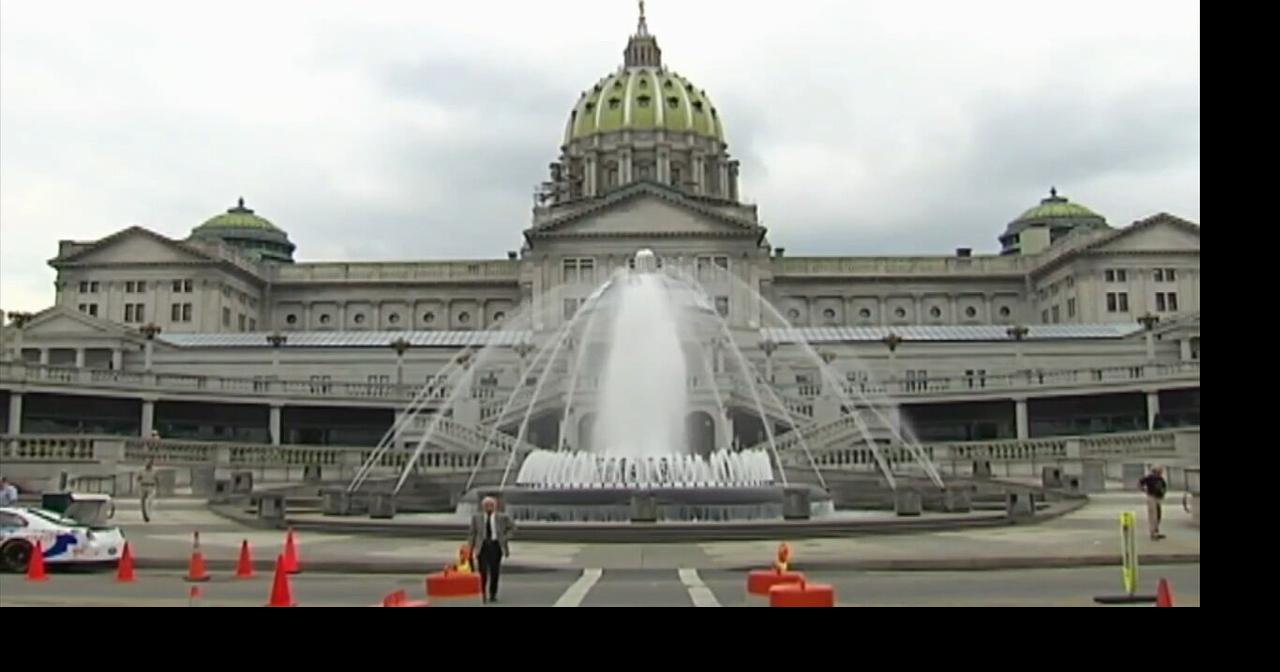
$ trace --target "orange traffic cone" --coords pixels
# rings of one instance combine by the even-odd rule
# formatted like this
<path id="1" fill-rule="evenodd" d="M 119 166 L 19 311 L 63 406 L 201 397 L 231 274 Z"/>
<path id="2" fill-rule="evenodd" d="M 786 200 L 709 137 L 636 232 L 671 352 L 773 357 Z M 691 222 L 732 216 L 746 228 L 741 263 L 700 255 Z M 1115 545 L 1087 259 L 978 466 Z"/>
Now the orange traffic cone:
<path id="1" fill-rule="evenodd" d="M 293 600 L 287 572 L 285 568 L 285 560 L 283 555 L 277 558 L 272 589 L 270 594 L 269 601 L 266 606 L 271 607 L 292 607 L 296 606 Z"/>
<path id="2" fill-rule="evenodd" d="M 242 545 L 235 575 L 236 578 L 245 579 L 253 577 L 253 571 L 248 540 L 242 540 Z"/>
<path id="3" fill-rule="evenodd" d="M 405 590 L 401 589 L 388 594 L 384 598 L 382 605 L 384 607 L 401 607 L 407 600 L 407 593 Z"/>
<path id="4" fill-rule="evenodd" d="M 36 582 L 47 581 L 48 577 L 45 566 L 42 543 L 37 539 L 31 558 L 28 563 L 28 569 L 26 577 L 26 581 Z"/>
<path id="5" fill-rule="evenodd" d="M 1157 594 L 1156 607 L 1174 607 L 1173 598 L 1169 584 L 1166 578 L 1161 578 L 1158 584 Z"/>
<path id="6" fill-rule="evenodd" d="M 188 606 L 193 607 L 198 606 L 199 602 L 202 597 L 202 591 L 200 586 L 191 586 L 189 592 L 189 601 Z"/>
<path id="7" fill-rule="evenodd" d="M 133 583 L 136 579 L 134 565 L 134 560 L 130 545 L 126 541 L 123 551 L 119 560 L 116 581 L 120 583 Z"/>
<path id="8" fill-rule="evenodd" d="M 205 563 L 203 555 L 200 549 L 199 536 L 198 532 L 195 532 L 193 538 L 193 549 L 189 565 L 189 570 L 185 580 L 189 582 L 199 582 L 208 581 L 210 578 L 206 571 Z"/>
<path id="9" fill-rule="evenodd" d="M 293 529 L 289 528 L 287 532 L 283 557 L 284 563 L 285 571 L 291 574 L 299 573 L 301 569 L 295 542 Z"/>

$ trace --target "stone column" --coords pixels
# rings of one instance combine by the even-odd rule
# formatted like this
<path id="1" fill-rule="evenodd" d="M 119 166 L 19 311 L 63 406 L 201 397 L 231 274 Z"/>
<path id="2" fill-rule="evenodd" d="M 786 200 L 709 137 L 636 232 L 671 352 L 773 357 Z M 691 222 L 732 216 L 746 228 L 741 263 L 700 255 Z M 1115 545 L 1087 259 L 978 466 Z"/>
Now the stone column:
<path id="1" fill-rule="evenodd" d="M 49 363 L 49 348 L 39 348 L 39 359 L 38 363 L 43 366 L 47 366 Z"/>
<path id="2" fill-rule="evenodd" d="M 1146 395 L 1147 425 L 1149 430 L 1154 429 L 1155 420 L 1160 411 L 1159 396 L 1157 391 L 1148 391 Z"/>
<path id="3" fill-rule="evenodd" d="M 984 294 L 984 302 L 985 322 L 988 324 L 994 324 L 996 319 L 996 313 L 994 305 L 994 295 L 987 293 L 989 294 Z"/>
<path id="4" fill-rule="evenodd" d="M 1191 341 L 1189 337 L 1179 340 L 1180 350 L 1180 360 L 1183 362 L 1188 362 L 1192 360 L 1192 356 Z"/>
<path id="5" fill-rule="evenodd" d="M 732 447 L 734 436 L 734 424 L 727 412 L 724 414 L 712 414 L 716 418 L 716 422 L 715 433 L 716 431 L 715 444 L 717 449 Z"/>
<path id="6" fill-rule="evenodd" d="M 85 366 L 85 350 L 82 346 L 75 349 L 75 367 L 82 370 Z"/>
<path id="7" fill-rule="evenodd" d="M 1026 398 L 1015 398 L 1015 411 L 1016 437 L 1019 439 L 1029 439 L 1029 434 L 1028 410 Z"/>
<path id="8" fill-rule="evenodd" d="M 270 404 L 269 413 L 269 432 L 272 445 L 280 445 L 282 434 L 282 406 L 274 402 Z"/>
<path id="9" fill-rule="evenodd" d="M 154 428 L 154 422 L 155 400 L 151 399 L 142 400 L 140 436 L 145 438 L 150 436 Z"/>
<path id="10" fill-rule="evenodd" d="M 7 433 L 13 435 L 17 435 L 21 433 L 23 405 L 23 394 L 20 392 L 12 392 L 9 398 L 9 409 Z"/>
<path id="11" fill-rule="evenodd" d="M 123 370 L 123 351 L 119 348 L 113 348 L 111 357 L 112 369 L 118 371 Z"/>

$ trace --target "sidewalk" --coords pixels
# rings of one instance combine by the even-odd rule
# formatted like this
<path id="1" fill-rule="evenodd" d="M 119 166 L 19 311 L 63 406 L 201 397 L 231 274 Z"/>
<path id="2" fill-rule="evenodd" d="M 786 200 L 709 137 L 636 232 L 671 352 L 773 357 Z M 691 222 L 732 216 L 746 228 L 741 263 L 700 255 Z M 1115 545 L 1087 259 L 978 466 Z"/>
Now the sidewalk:
<path id="1" fill-rule="evenodd" d="M 1124 510 L 1138 514 L 1140 564 L 1199 563 L 1200 533 L 1180 507 L 1180 493 L 1172 493 L 1165 508 L 1165 541 L 1149 541 L 1145 534 L 1145 509 L 1141 494 L 1116 492 L 1092 496 L 1089 504 L 1080 510 L 1041 524 L 940 532 L 873 535 L 832 539 L 716 542 L 672 544 L 608 544 L 520 542 L 518 536 L 512 542 L 513 555 L 503 571 L 577 571 L 587 567 L 609 569 L 670 569 L 681 568 L 739 570 L 769 566 L 780 541 L 789 541 L 797 569 L 854 570 L 977 570 L 1120 565 L 1119 517 Z M 237 525 L 210 512 L 200 500 L 162 500 L 151 524 L 142 523 L 136 500 L 119 500 L 115 519 L 131 543 L 140 568 L 184 569 L 190 557 L 193 531 L 199 531 L 202 549 L 211 571 L 226 571 L 234 567 L 242 540 L 249 540 L 256 567 L 266 572 L 282 550 L 284 535 L 280 531 L 253 529 Z M 421 573 L 435 570 L 453 561 L 461 541 L 424 540 L 307 532 L 296 535 L 303 569 L 343 573 Z"/>

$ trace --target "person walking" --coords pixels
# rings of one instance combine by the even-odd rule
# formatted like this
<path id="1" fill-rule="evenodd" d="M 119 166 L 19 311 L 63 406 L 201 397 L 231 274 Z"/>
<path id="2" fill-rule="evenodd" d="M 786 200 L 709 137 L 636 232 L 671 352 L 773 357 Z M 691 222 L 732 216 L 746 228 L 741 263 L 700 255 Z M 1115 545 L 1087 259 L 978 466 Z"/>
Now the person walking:
<path id="1" fill-rule="evenodd" d="M 481 504 L 482 511 L 472 516 L 467 542 L 472 549 L 479 549 L 478 561 L 481 578 L 482 598 L 487 602 L 497 602 L 498 587 L 502 560 L 510 555 L 509 540 L 515 529 L 514 523 L 508 514 L 497 511 L 498 503 L 494 497 L 485 497 Z"/>
<path id="2" fill-rule="evenodd" d="M 153 505 L 158 492 L 158 474 L 154 470 L 154 464 L 152 460 L 148 460 L 145 465 L 143 470 L 139 476 L 139 483 L 141 495 L 141 510 L 144 522 L 150 523 L 151 505 Z"/>
<path id="3" fill-rule="evenodd" d="M 18 492 L 16 486 L 9 482 L 7 478 L 0 476 L 0 507 L 8 507 L 16 505 L 18 498 Z"/>
<path id="4" fill-rule="evenodd" d="M 1162 502 L 1167 493 L 1168 485 L 1163 475 L 1163 469 L 1158 466 L 1154 466 L 1149 474 L 1139 481 L 1139 487 L 1146 495 L 1148 523 L 1151 540 L 1165 539 L 1165 535 L 1160 532 L 1160 526 L 1162 518 Z"/>

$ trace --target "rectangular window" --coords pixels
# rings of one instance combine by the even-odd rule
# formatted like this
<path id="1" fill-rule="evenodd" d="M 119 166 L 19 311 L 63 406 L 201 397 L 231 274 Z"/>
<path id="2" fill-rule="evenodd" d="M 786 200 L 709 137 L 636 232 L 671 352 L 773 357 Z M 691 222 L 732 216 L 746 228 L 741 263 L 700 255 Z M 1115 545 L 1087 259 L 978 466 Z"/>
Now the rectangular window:
<path id="1" fill-rule="evenodd" d="M 230 298 L 231 294 L 231 287 L 224 285 L 222 288 L 222 293 L 225 298 Z"/>
<path id="2" fill-rule="evenodd" d="M 1164 276 L 1163 269 L 1156 268 L 1153 273 L 1153 281 L 1158 282 L 1164 282 Z"/>
<path id="3" fill-rule="evenodd" d="M 125 281 L 125 293 L 134 293 L 135 283 L 132 281 Z"/>
<path id="4" fill-rule="evenodd" d="M 98 304 L 88 304 L 88 314 L 91 316 L 98 317 Z"/>
<path id="5" fill-rule="evenodd" d="M 563 260 L 564 284 L 592 283 L 594 280 L 594 258 L 567 258 Z"/>
<path id="6" fill-rule="evenodd" d="M 85 313 L 89 312 L 88 311 L 88 304 L 79 304 L 78 308 L 80 312 Z"/>
<path id="7" fill-rule="evenodd" d="M 256 331 L 256 318 L 249 318 L 249 331 L 252 332 Z"/>
<path id="8" fill-rule="evenodd" d="M 177 322 L 181 321 L 181 304 L 173 303 L 171 306 L 171 318 L 170 318 L 172 322 Z"/>
<path id="9" fill-rule="evenodd" d="M 726 256 L 717 256 L 712 259 L 714 264 L 723 274 L 727 274 L 729 269 L 729 258 Z"/>
<path id="10" fill-rule="evenodd" d="M 1115 282 L 1115 271 L 1110 269 L 1105 271 L 1105 278 L 1106 282 Z"/>
<path id="11" fill-rule="evenodd" d="M 1059 285 L 1055 282 L 1051 287 L 1051 294 L 1055 296 L 1059 293 Z"/>
<path id="12" fill-rule="evenodd" d="M 1165 312 L 1166 310 L 1165 293 L 1157 292 L 1155 296 L 1156 310 L 1159 312 Z"/>
<path id="13" fill-rule="evenodd" d="M 1129 312 L 1129 306 L 1127 292 L 1118 293 L 1119 312 L 1123 312 L 1125 313 Z"/>
<path id="14" fill-rule="evenodd" d="M 725 296 L 719 296 L 715 298 L 715 304 L 717 312 L 721 317 L 728 317 L 729 311 L 729 297 Z"/>
<path id="15" fill-rule="evenodd" d="M 1068 318 L 1073 318 L 1076 314 L 1076 299 L 1072 298 L 1067 300 L 1067 308 Z"/>
<path id="16" fill-rule="evenodd" d="M 182 293 L 182 280 L 173 280 L 171 289 L 173 293 Z"/>
<path id="17" fill-rule="evenodd" d="M 144 310 L 145 312 L 144 304 L 139 303 L 135 305 L 134 314 L 136 321 L 141 322 L 145 321 Z"/>
<path id="18" fill-rule="evenodd" d="M 193 281 L 189 279 L 183 280 L 183 293 L 192 293 L 193 289 Z"/>
<path id="19" fill-rule="evenodd" d="M 1167 298 L 1168 310 L 1172 312 L 1178 311 L 1178 306 L 1177 297 L 1176 293 L 1171 292 L 1167 294 Z"/>
<path id="20" fill-rule="evenodd" d="M 134 321 L 133 316 L 133 304 L 126 304 L 124 312 L 124 322 L 129 323 Z"/>
<path id="21" fill-rule="evenodd" d="M 146 290 L 146 281 L 136 281 L 135 289 L 139 293 L 144 293 Z"/>
<path id="22" fill-rule="evenodd" d="M 99 283 L 96 281 L 91 281 L 89 284 L 89 293 L 98 293 L 99 289 Z"/>
<path id="23" fill-rule="evenodd" d="M 238 331 L 242 332 L 246 331 L 246 316 L 243 314 L 238 314 Z"/>
<path id="24" fill-rule="evenodd" d="M 1127 271 L 1123 269 L 1117 269 L 1116 274 L 1117 282 L 1127 282 Z"/>
<path id="25" fill-rule="evenodd" d="M 1118 308 L 1117 294 L 1108 292 L 1106 295 L 1106 301 L 1107 311 L 1111 313 L 1117 312 Z"/>
<path id="26" fill-rule="evenodd" d="M 79 286 L 79 293 L 88 293 L 88 289 L 89 283 L 86 281 L 80 281 Z"/>
<path id="27" fill-rule="evenodd" d="M 1052 316 L 1052 322 L 1056 324 L 1060 322 L 1060 307 L 1056 305 L 1051 308 Z"/>
<path id="28" fill-rule="evenodd" d="M 224 327 L 230 327 L 231 318 L 231 312 L 229 308 L 225 307 L 222 310 L 222 323 Z"/>
<path id="29" fill-rule="evenodd" d="M 189 303 L 185 303 L 182 307 L 182 322 L 192 322 L 192 312 L 193 304 Z"/>
<path id="30" fill-rule="evenodd" d="M 1045 308 L 1042 312 L 1042 323 L 1047 324 L 1049 323 L 1049 310 Z"/>
<path id="31" fill-rule="evenodd" d="M 1169 268 L 1171 269 L 1165 269 L 1165 280 L 1168 282 L 1176 282 L 1176 276 L 1175 269 Z"/>
<path id="32" fill-rule="evenodd" d="M 1074 281 L 1074 276 L 1070 276 L 1066 278 L 1066 288 L 1070 288 L 1074 287 L 1075 282 Z"/>

